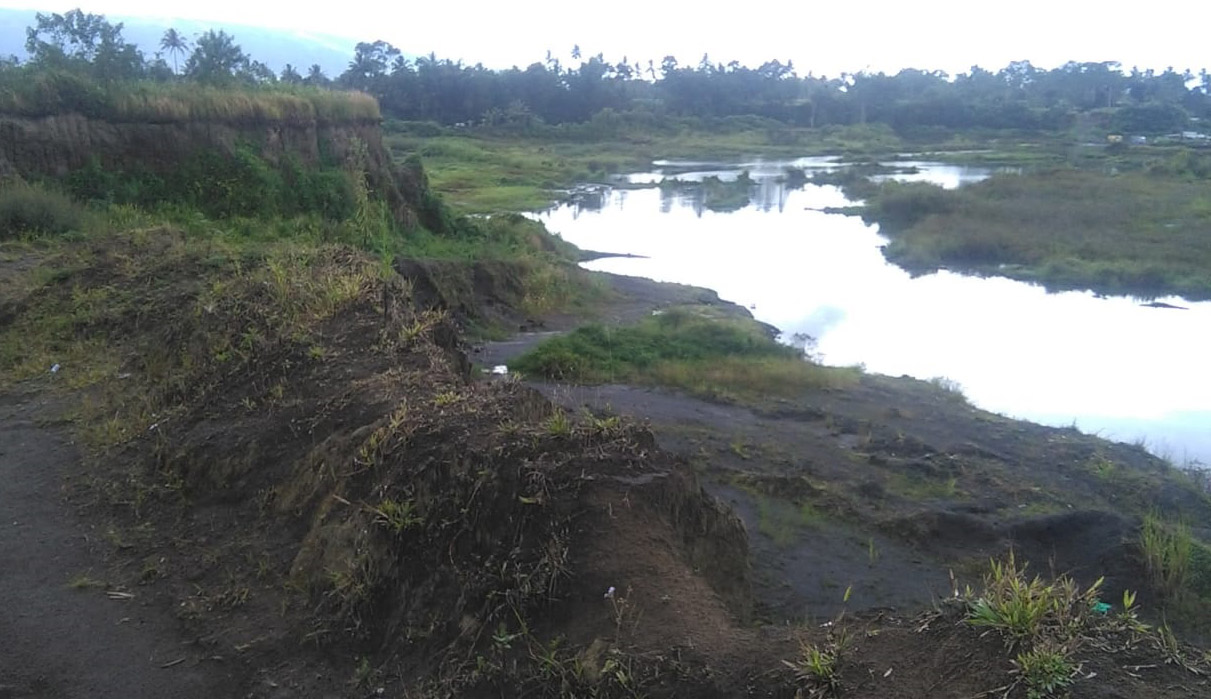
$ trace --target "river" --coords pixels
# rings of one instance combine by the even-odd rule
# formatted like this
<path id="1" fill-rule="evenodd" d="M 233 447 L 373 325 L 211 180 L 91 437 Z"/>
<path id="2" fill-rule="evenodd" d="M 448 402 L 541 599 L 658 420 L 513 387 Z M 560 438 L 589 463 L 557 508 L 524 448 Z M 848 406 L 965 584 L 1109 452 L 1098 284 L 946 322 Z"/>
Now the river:
<path id="1" fill-rule="evenodd" d="M 641 258 L 605 258 L 585 264 L 592 269 L 714 288 L 721 297 L 749 308 L 757 319 L 779 327 L 787 338 L 799 332 L 815 338 L 814 354 L 827 365 L 863 365 L 867 371 L 927 379 L 941 376 L 958 383 L 971 403 L 993 412 L 1046 424 L 1068 426 L 1116 440 L 1139 443 L 1179 465 L 1211 463 L 1211 303 L 1191 303 L 1179 298 L 1160 299 L 1181 309 L 1146 307 L 1138 298 L 1098 296 L 1090 292 L 1048 293 L 1038 286 L 1002 278 L 980 278 L 944 271 L 915 278 L 884 260 L 880 248 L 887 241 L 858 218 L 821 209 L 852 205 L 837 187 L 812 185 L 793 189 L 782 180 L 787 166 L 811 171 L 836 167 L 826 158 L 736 163 L 657 162 L 651 171 L 620 177 L 617 186 L 604 188 L 539 215 L 549 229 L 582 248 L 645 256 Z M 733 181 L 745 170 L 754 181 L 748 203 L 733 211 L 712 211 L 702 193 L 690 187 L 635 188 L 670 178 L 692 183 L 712 176 Z M 988 177 L 990 170 L 916 161 L 914 172 L 889 176 L 957 187 Z"/>

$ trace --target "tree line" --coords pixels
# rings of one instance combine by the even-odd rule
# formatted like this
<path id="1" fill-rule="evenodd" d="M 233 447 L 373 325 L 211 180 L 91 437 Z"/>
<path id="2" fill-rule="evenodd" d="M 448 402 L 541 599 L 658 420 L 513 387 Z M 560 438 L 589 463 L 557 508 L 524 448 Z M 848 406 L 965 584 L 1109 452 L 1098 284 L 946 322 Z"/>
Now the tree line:
<path id="1" fill-rule="evenodd" d="M 68 71 L 98 81 L 195 81 L 202 84 L 259 86 L 294 84 L 365 91 L 379 99 L 384 115 L 395 119 L 526 128 L 539 124 L 583 123 L 606 110 L 708 118 L 754 115 L 805 128 L 837 124 L 884 123 L 898 129 L 939 127 L 1050 130 L 1068 128 L 1081 113 L 1099 114 L 1112 128 L 1135 133 L 1166 133 L 1186 129 L 1190 118 L 1211 119 L 1211 73 L 1125 70 L 1116 62 L 1071 62 L 1050 70 L 1036 67 L 1028 61 L 1013 62 L 995 73 L 977 66 L 957 76 L 908 68 L 893 74 L 861 72 L 831 77 L 799 74 L 792 63 L 773 60 L 756 67 L 712 61 L 708 55 L 688 66 L 670 55 L 658 61 L 607 60 L 602 53 L 586 57 L 574 46 L 568 66 L 552 54 L 526 67 L 495 70 L 429 54 L 412 60 L 386 41 L 358 42 L 346 71 L 328 77 L 318 65 L 302 68 L 287 64 L 279 73 L 246 54 L 231 35 L 219 29 L 206 32 L 191 40 L 169 28 L 151 58 L 122 38 L 122 23 L 109 23 L 104 17 L 75 10 L 62 14 L 37 14 L 35 26 L 27 28 L 27 62 L 9 58 L 0 67 L 6 71 Z"/>

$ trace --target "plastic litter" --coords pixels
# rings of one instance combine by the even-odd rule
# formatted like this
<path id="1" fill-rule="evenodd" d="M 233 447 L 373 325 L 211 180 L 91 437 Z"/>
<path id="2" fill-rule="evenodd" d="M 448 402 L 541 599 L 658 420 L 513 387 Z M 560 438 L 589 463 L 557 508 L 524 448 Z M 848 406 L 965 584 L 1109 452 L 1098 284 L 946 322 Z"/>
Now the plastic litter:
<path id="1" fill-rule="evenodd" d="M 1097 602 L 1093 604 L 1092 608 L 1094 612 L 1100 614 L 1104 615 L 1109 613 L 1111 609 L 1111 605 L 1107 603 L 1103 602 Z"/>
<path id="2" fill-rule="evenodd" d="M 50 373 L 54 374 L 59 372 L 61 368 L 61 364 L 55 363 L 50 369 Z"/>
<path id="3" fill-rule="evenodd" d="M 491 373 L 494 375 L 508 375 L 509 371 L 507 365 L 497 365 L 492 368 Z"/>

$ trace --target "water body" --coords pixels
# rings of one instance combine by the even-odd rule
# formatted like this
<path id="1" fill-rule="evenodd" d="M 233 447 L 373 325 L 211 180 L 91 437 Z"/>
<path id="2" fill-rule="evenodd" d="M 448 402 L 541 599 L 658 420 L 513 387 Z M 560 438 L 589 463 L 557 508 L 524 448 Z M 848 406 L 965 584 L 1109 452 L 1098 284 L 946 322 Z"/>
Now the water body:
<path id="1" fill-rule="evenodd" d="M 815 353 L 828 365 L 862 365 L 873 373 L 956 380 L 973 404 L 1005 415 L 1058 426 L 1069 425 L 1119 441 L 1144 441 L 1149 449 L 1178 463 L 1211 462 L 1211 303 L 1192 303 L 1176 297 L 1160 300 L 1185 309 L 1147 307 L 1138 299 L 1073 292 L 1050 294 L 1038 286 L 1001 278 L 978 278 L 945 271 L 915 278 L 884 260 L 879 247 L 887 241 L 858 218 L 822 211 L 852 204 L 836 187 L 809 185 L 796 190 L 785 184 L 785 168 L 826 169 L 837 166 L 826 158 L 740 163 L 658 163 L 654 171 L 627 175 L 618 184 L 540 215 L 550 229 L 582 248 L 647 256 L 603 259 L 586 264 L 593 269 L 712 288 L 724 298 L 750 308 L 756 318 L 781 328 L 787 337 L 802 332 L 816 339 Z M 729 213 L 712 211 L 697 192 L 689 189 L 626 188 L 674 177 L 687 183 L 713 176 L 729 182 L 745 171 L 755 180 L 748 205 Z M 887 176 L 956 187 L 988 177 L 990 170 L 917 161 L 916 171 Z"/>

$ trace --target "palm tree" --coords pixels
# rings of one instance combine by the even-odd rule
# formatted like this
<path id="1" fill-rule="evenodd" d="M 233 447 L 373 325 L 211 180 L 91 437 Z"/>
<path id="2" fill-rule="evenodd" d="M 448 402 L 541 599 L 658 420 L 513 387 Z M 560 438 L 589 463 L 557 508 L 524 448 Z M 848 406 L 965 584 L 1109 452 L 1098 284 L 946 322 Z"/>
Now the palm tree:
<path id="1" fill-rule="evenodd" d="M 292 84 L 298 84 L 303 82 L 303 78 L 301 75 L 293 65 L 288 63 L 283 69 L 280 76 L 280 80 L 285 83 Z"/>
<path id="2" fill-rule="evenodd" d="M 168 53 L 173 57 L 174 63 L 174 74 L 178 74 L 178 56 L 189 51 L 189 42 L 174 28 L 169 28 L 164 34 L 160 42 L 160 48 Z"/>
<path id="3" fill-rule="evenodd" d="M 328 78 L 324 74 L 320 65 L 318 64 L 313 64 L 310 68 L 307 76 L 305 80 L 306 83 L 311 85 L 322 86 L 328 82 Z"/>

